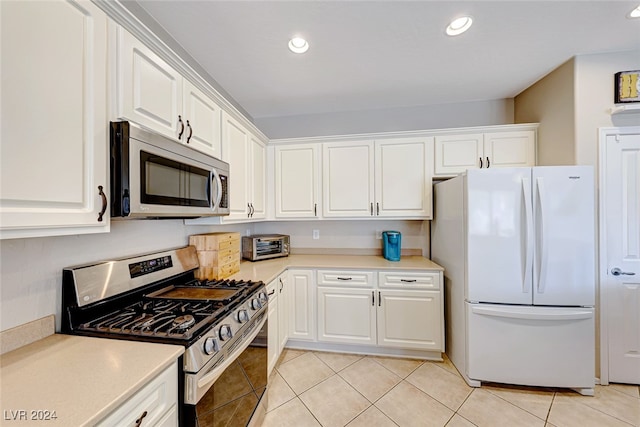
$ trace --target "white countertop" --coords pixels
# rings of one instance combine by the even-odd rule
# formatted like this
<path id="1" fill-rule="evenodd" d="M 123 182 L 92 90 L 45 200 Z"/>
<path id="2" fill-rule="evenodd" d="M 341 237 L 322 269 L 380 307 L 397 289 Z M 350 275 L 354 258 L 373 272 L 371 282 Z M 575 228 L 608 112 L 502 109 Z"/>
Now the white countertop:
<path id="1" fill-rule="evenodd" d="M 243 260 L 240 266 L 240 271 L 229 278 L 258 281 L 258 279 L 268 284 L 287 268 L 303 268 L 307 269 L 316 268 L 382 270 L 420 270 L 443 271 L 443 267 L 422 256 L 402 256 L 400 262 L 389 261 L 381 256 L 357 255 L 289 255 L 291 256 L 254 262 Z"/>
<path id="2" fill-rule="evenodd" d="M 25 425 L 40 425 L 79 426 L 92 425 L 109 414 L 128 399 L 139 389 L 173 363 L 185 351 L 182 346 L 55 334 L 0 356 L 0 405 L 2 412 L 2 425 L 14 426 Z M 55 411 L 56 419 L 49 421 L 38 421 L 31 418 L 31 411 Z M 26 420 L 7 421 L 18 415 L 20 411 L 26 411 Z"/>

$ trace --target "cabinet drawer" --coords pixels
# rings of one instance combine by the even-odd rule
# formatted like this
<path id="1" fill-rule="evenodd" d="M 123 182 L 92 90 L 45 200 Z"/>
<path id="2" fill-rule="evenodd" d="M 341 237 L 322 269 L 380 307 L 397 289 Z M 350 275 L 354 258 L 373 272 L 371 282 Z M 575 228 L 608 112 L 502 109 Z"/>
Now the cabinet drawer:
<path id="1" fill-rule="evenodd" d="M 347 271 L 319 270 L 317 273 L 317 286 L 337 286 L 360 287 L 370 287 L 374 285 L 374 272 L 356 271 Z"/>
<path id="2" fill-rule="evenodd" d="M 436 290 L 440 289 L 440 273 L 438 272 L 429 273 L 423 272 L 379 272 L 379 288 L 394 288 L 417 289 Z"/>
<path id="3" fill-rule="evenodd" d="M 175 411 L 175 407 L 178 397 L 177 383 L 178 379 L 177 366 L 177 361 L 137 392 L 122 405 L 96 425 L 100 427 L 113 426 L 132 426 L 136 425 L 136 421 L 145 413 L 142 425 L 177 425 L 177 416 L 171 414 L 171 409 Z M 176 420 L 176 423 L 172 423 L 171 419 Z"/>

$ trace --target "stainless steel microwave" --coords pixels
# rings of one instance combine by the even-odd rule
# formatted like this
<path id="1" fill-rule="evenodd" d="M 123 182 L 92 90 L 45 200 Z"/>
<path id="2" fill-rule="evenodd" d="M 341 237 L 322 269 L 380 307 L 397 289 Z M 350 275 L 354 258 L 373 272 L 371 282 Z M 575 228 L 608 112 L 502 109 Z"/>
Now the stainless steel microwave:
<path id="1" fill-rule="evenodd" d="M 207 216 L 220 216 L 229 214 L 229 167 L 227 163 L 180 143 L 126 121 L 111 122 L 110 130 L 111 216 L 115 218 L 189 218 Z"/>
<path id="2" fill-rule="evenodd" d="M 244 259 L 255 261 L 280 257 L 288 256 L 290 252 L 290 238 L 288 235 L 276 234 L 263 234 L 259 235 L 245 236 L 242 239 L 242 254 Z"/>

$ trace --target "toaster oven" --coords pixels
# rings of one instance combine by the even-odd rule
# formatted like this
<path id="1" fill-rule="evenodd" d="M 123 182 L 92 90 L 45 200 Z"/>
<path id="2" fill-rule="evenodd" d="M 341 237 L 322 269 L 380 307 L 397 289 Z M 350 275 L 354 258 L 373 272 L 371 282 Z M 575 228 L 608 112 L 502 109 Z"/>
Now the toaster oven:
<path id="1" fill-rule="evenodd" d="M 242 239 L 242 248 L 243 258 L 248 260 L 255 261 L 280 257 L 288 256 L 290 251 L 290 238 L 288 235 L 276 234 L 263 234 L 261 235 L 244 236 Z"/>

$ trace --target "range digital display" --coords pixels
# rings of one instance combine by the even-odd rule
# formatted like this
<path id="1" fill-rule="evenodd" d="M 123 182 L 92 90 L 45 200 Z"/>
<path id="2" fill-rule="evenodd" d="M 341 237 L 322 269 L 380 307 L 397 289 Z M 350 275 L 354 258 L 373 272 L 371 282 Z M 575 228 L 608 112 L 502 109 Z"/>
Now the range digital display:
<path id="1" fill-rule="evenodd" d="M 158 271 L 168 268 L 173 267 L 171 255 L 153 259 L 130 264 L 129 265 L 130 277 L 133 278 L 141 276 Z"/>

